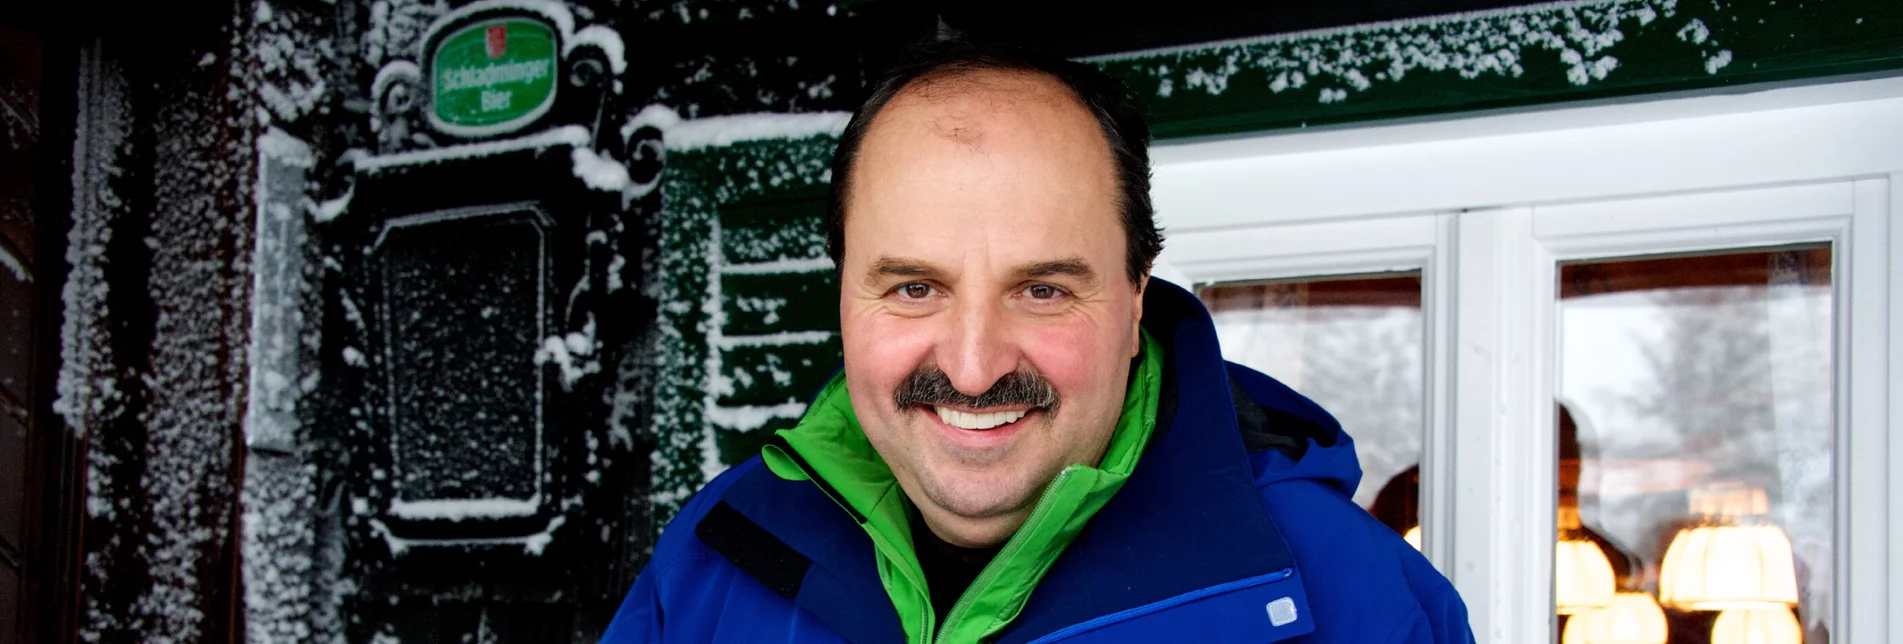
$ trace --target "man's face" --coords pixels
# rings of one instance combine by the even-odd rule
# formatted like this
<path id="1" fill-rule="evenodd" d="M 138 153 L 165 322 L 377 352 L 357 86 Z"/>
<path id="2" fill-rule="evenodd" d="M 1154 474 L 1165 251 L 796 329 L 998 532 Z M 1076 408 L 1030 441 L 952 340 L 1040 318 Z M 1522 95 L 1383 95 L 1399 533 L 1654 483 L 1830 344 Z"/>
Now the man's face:
<path id="1" fill-rule="evenodd" d="M 1021 525 L 1049 481 L 1067 464 L 1097 464 L 1120 415 L 1130 364 L 1139 347 L 1140 291 L 1127 279 L 1113 160 L 1096 120 L 1059 84 L 1043 76 L 981 71 L 904 91 L 879 112 L 864 140 L 851 178 L 841 279 L 841 316 L 847 386 L 864 431 L 935 533 L 956 545 L 977 546 L 998 544 Z"/>

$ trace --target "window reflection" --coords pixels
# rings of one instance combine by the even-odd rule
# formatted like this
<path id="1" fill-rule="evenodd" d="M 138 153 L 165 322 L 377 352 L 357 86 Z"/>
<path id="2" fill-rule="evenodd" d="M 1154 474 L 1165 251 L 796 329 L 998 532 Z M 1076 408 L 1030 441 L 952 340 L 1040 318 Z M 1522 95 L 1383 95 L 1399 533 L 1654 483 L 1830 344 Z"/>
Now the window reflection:
<path id="1" fill-rule="evenodd" d="M 1829 247 L 1809 247 L 1714 255 L 1585 262 L 1560 267 L 1559 532 L 1596 543 L 1615 569 L 1614 588 L 1629 601 L 1607 600 L 1602 606 L 1559 605 L 1563 642 L 1827 642 L 1832 598 L 1832 297 Z M 1629 617 L 1649 611 L 1638 604 L 1662 606 L 1664 632 L 1653 634 L 1654 619 Z M 1556 584 L 1569 575 L 1556 569 Z"/>
<path id="2" fill-rule="evenodd" d="M 1354 277 L 1223 284 L 1202 287 L 1197 291 L 1211 312 L 1225 358 L 1261 371 L 1284 382 L 1330 411 L 1355 441 L 1364 479 L 1354 499 L 1387 525 L 1419 545 L 1419 467 L 1423 428 L 1423 321 L 1421 307 L 1421 280 L 1418 272 Z"/>

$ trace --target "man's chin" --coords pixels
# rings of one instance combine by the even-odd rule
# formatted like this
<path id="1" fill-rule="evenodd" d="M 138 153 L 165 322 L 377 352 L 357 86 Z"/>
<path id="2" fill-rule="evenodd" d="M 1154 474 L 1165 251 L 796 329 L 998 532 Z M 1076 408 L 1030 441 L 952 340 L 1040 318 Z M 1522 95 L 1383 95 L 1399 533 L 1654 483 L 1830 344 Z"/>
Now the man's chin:
<path id="1" fill-rule="evenodd" d="M 931 484 L 926 495 L 939 509 L 959 519 L 971 521 L 985 521 L 1007 516 L 1025 511 L 1027 505 L 1035 501 L 1026 491 L 1025 486 L 1017 482 L 1004 483 L 991 478 L 985 480 L 940 480 Z"/>

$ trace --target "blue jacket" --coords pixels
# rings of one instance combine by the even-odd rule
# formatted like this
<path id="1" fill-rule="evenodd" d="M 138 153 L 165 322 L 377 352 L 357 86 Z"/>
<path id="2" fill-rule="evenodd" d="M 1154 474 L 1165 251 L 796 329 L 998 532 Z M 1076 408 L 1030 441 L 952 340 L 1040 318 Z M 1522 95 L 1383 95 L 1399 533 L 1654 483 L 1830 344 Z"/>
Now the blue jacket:
<path id="1" fill-rule="evenodd" d="M 1132 476 L 1050 569 L 999 642 L 1472 642 L 1466 609 L 1449 582 L 1401 538 L 1350 500 L 1361 474 L 1352 441 L 1326 411 L 1270 377 L 1222 360 L 1210 317 L 1194 297 L 1170 283 L 1152 279 L 1146 293 L 1144 326 L 1166 349 L 1157 427 Z M 606 642 L 904 642 L 904 634 L 878 575 L 871 542 L 854 519 L 812 482 L 781 480 L 755 457 L 714 479 L 674 518 L 601 641 Z"/>

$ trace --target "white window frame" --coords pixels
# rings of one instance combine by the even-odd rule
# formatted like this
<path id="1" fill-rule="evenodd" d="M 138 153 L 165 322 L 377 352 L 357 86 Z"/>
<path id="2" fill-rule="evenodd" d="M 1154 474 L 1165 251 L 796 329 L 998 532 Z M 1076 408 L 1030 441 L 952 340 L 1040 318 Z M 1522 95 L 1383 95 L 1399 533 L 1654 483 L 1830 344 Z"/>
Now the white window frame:
<path id="1" fill-rule="evenodd" d="M 1903 398 L 1903 379 L 1888 376 L 1903 365 L 1903 336 L 1890 320 L 1903 321 L 1903 228 L 1889 222 L 1903 208 L 1903 77 L 1442 121 L 1160 145 L 1152 153 L 1156 164 L 1153 197 L 1169 238 L 1157 275 L 1189 283 L 1423 269 L 1427 400 L 1422 477 L 1426 552 L 1464 594 L 1479 641 L 1502 643 L 1552 641 L 1551 564 L 1555 500 L 1552 485 L 1526 485 L 1555 479 L 1552 403 L 1556 377 L 1556 261 L 1821 241 L 1831 241 L 1836 312 L 1835 565 L 1832 640 L 1852 643 L 1903 641 L 1903 591 L 1903 558 L 1891 536 L 1903 539 L 1903 440 L 1888 439 L 1899 427 L 1888 401 Z"/>

